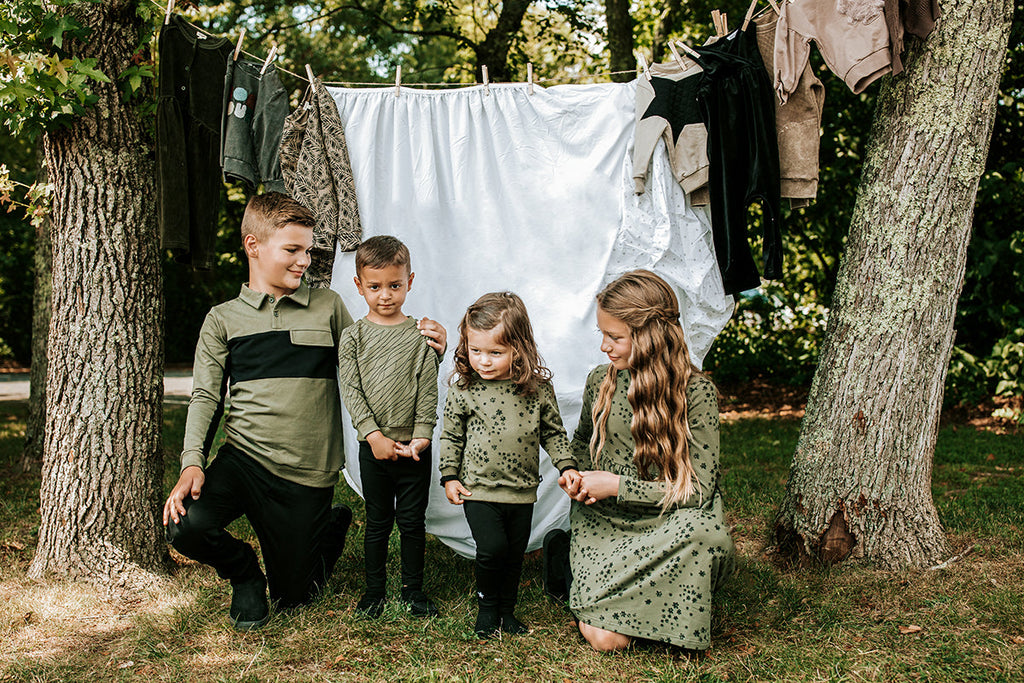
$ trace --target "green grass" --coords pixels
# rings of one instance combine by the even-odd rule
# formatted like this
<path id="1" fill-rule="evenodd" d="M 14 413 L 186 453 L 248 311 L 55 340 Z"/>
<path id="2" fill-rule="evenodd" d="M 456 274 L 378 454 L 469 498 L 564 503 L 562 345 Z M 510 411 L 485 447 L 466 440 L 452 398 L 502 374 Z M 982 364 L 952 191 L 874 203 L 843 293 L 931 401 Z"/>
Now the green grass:
<path id="1" fill-rule="evenodd" d="M 857 565 L 786 572 L 764 557 L 768 529 L 783 491 L 799 429 L 797 420 L 747 419 L 723 424 L 723 491 L 739 549 L 739 571 L 716 597 L 712 647 L 704 657 L 649 643 L 615 655 L 598 655 L 582 643 L 565 612 L 542 597 L 537 554 L 527 557 L 519 613 L 534 630 L 528 636 L 483 642 L 472 636 L 472 565 L 432 538 L 427 542 L 428 588 L 443 610 L 440 618 L 414 621 L 392 602 L 380 620 L 362 620 L 352 610 L 362 588 L 362 502 L 342 484 L 335 497 L 353 506 L 356 520 L 330 591 L 312 607 L 276 615 L 263 631 L 237 635 L 224 620 L 230 591 L 209 569 L 183 560 L 162 589 L 136 599 L 110 598 L 98 589 L 55 581 L 39 584 L 23 578 L 36 541 L 38 478 L 17 472 L 25 414 L 22 406 L 0 403 L 0 680 L 319 681 L 1018 681 L 1024 678 L 1024 478 L 1024 435 L 999 435 L 960 426 L 943 427 L 936 450 L 933 492 L 952 547 L 975 549 L 946 570 L 888 573 Z M 168 406 L 165 416 L 166 489 L 175 481 L 185 408 Z M 241 521 L 232 530 L 249 539 L 252 531 Z M 904 635 L 899 627 L 921 627 Z M 91 620 L 71 617 L 86 612 Z"/>

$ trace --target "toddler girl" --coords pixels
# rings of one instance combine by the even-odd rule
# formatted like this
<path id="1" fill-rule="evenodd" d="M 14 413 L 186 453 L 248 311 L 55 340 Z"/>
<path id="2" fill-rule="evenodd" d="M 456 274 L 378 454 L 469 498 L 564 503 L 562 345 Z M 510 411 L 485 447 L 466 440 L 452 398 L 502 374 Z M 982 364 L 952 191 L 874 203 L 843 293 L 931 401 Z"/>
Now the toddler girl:
<path id="1" fill-rule="evenodd" d="M 532 512 L 539 480 L 539 446 L 543 447 L 562 475 L 575 482 L 579 477 L 559 412 L 548 369 L 542 365 L 525 305 L 515 293 L 487 293 L 469 307 L 459 326 L 460 337 L 443 418 L 443 431 L 440 438 L 440 468 L 447 498 L 452 504 L 462 505 L 477 548 L 475 570 L 479 610 L 474 629 L 478 637 L 491 637 L 499 630 L 511 634 L 526 633 L 526 627 L 514 616 L 524 552 L 530 536 Z"/>

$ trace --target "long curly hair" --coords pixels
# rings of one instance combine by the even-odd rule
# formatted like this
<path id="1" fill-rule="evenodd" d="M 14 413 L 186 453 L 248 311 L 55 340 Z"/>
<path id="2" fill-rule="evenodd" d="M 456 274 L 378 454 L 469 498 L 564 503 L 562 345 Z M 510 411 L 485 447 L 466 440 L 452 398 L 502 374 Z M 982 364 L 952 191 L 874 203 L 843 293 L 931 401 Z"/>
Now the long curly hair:
<path id="1" fill-rule="evenodd" d="M 679 319 L 680 314 L 676 295 L 668 283 L 650 271 L 636 270 L 623 275 L 605 287 L 597 296 L 598 308 L 629 326 L 632 350 L 628 361 L 632 379 L 626 396 L 633 410 L 631 431 L 635 446 L 634 463 L 641 478 L 666 482 L 666 492 L 661 504 L 663 509 L 688 498 L 698 490 L 696 477 L 689 455 L 690 435 L 686 391 L 689 381 L 700 372 L 692 362 Z M 595 464 L 605 443 L 609 410 L 616 387 L 616 369 L 610 364 L 594 403 L 592 416 L 595 427 L 589 447 Z"/>
<path id="2" fill-rule="evenodd" d="M 479 379 L 469 361 L 467 330 L 487 331 L 501 326 L 500 343 L 511 347 L 511 379 L 516 385 L 516 393 L 523 395 L 533 395 L 541 383 L 550 381 L 552 374 L 539 354 L 525 304 L 516 294 L 508 291 L 484 294 L 468 308 L 459 325 L 459 342 L 454 354 L 454 368 L 449 379 L 449 385 L 454 384 L 462 389 L 466 389 Z"/>

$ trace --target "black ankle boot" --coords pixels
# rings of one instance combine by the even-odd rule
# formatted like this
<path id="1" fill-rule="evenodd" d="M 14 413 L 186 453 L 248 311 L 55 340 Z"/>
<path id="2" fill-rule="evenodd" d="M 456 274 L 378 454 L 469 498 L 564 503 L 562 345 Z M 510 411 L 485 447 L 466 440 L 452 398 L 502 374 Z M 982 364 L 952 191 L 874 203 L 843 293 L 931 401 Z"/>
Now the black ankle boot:
<path id="1" fill-rule="evenodd" d="M 481 638 L 492 638 L 501 627 L 501 620 L 499 614 L 498 596 L 485 596 L 481 593 L 478 593 L 478 612 L 474 628 L 475 634 Z"/>
<path id="2" fill-rule="evenodd" d="M 229 617 L 235 629 L 241 631 L 246 631 L 262 627 L 269 619 L 269 607 L 266 594 L 266 579 L 262 574 L 256 578 L 237 583 L 232 583 L 232 599 L 229 611 Z"/>
<path id="3" fill-rule="evenodd" d="M 516 618 L 512 610 L 504 611 L 500 614 L 500 630 L 504 633 L 511 635 L 520 635 L 528 633 L 529 629 L 521 622 Z"/>

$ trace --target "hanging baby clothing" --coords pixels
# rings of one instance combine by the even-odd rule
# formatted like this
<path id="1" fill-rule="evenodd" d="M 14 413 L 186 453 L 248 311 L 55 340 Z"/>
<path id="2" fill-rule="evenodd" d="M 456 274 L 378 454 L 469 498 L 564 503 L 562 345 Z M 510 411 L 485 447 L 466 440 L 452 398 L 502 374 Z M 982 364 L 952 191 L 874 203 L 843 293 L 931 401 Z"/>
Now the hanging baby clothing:
<path id="1" fill-rule="evenodd" d="M 873 82 L 891 71 L 891 60 L 889 34 L 883 14 L 882 0 L 797 0 L 782 3 L 775 38 L 775 70 L 774 85 L 782 102 L 786 101 L 797 85 L 809 57 L 811 41 L 814 41 L 829 68 L 846 83 L 854 93 L 861 93 Z"/>
<path id="2" fill-rule="evenodd" d="M 698 60 L 704 71 L 697 97 L 708 135 L 710 205 L 716 257 L 720 268 L 725 292 L 731 294 L 758 287 L 761 281 L 748 244 L 747 209 L 751 201 L 760 198 L 762 209 L 764 278 L 775 279 L 782 277 L 782 254 L 779 156 L 772 87 L 758 49 L 755 26 L 751 25 L 746 29 L 734 31 L 716 42 L 697 48 Z"/>
<path id="3" fill-rule="evenodd" d="M 221 133 L 221 164 L 225 179 L 245 181 L 253 190 L 262 183 L 266 191 L 286 192 L 280 168 L 279 149 L 285 120 L 289 112 L 288 94 L 280 82 L 276 68 L 271 66 L 261 75 L 262 63 L 234 59 L 233 55 L 228 59 L 223 94 L 223 113 Z"/>
<path id="4" fill-rule="evenodd" d="M 342 251 L 353 251 L 361 240 L 362 232 L 356 194 L 343 126 L 334 100 L 319 79 L 314 79 L 297 109 L 286 119 L 280 147 L 280 163 L 286 189 L 289 195 L 315 214 L 317 223 L 314 229 L 312 260 L 305 276 L 311 287 L 329 287 L 331 282 L 336 247 Z"/>
<path id="5" fill-rule="evenodd" d="M 779 154 L 780 178 L 780 197 L 790 199 L 793 208 L 807 205 L 816 198 L 818 180 L 821 119 L 825 94 L 824 86 L 815 75 L 808 60 L 793 91 L 785 104 L 773 97 Z M 769 76 L 774 73 L 774 45 L 777 20 L 774 14 L 767 14 L 754 19 L 759 50 Z"/>
<path id="6" fill-rule="evenodd" d="M 224 38 L 208 38 L 178 15 L 172 15 L 170 21 L 161 27 L 159 39 L 159 69 L 156 131 L 157 185 L 157 212 L 163 248 L 172 250 L 177 261 L 189 262 L 195 268 L 206 269 L 212 267 L 222 188 L 219 159 L 224 63 L 232 55 L 232 45 Z"/>
<path id="7" fill-rule="evenodd" d="M 903 71 L 902 54 L 905 50 L 904 37 L 906 31 L 923 39 L 928 37 L 940 15 L 940 11 L 937 0 L 884 0 L 884 14 L 891 44 L 892 72 L 895 76 Z"/>
<path id="8" fill-rule="evenodd" d="M 650 79 L 642 77 L 637 80 L 635 109 L 636 113 L 636 127 L 633 157 L 633 174 L 636 195 L 645 192 L 645 182 L 652 155 L 659 139 L 664 139 L 675 177 L 685 191 L 691 195 L 691 203 L 695 205 L 707 204 L 708 161 L 707 154 L 707 132 L 697 104 L 697 90 L 702 70 L 697 63 L 687 59 L 681 64 L 675 61 L 649 67 Z"/>

